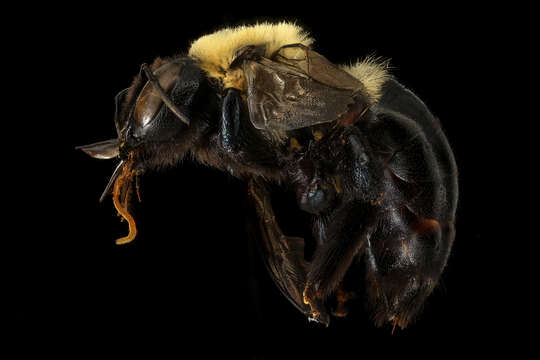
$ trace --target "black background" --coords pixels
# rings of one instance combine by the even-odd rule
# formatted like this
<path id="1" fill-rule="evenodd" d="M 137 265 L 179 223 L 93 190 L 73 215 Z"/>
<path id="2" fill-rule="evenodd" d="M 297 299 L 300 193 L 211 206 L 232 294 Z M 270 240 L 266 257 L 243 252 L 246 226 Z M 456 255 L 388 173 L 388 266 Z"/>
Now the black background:
<path id="1" fill-rule="evenodd" d="M 506 300 L 517 283 L 505 270 L 515 249 L 507 244 L 506 231 L 511 221 L 508 212 L 519 217 L 518 210 L 509 206 L 507 175 L 513 162 L 506 149 L 515 145 L 500 141 L 498 127 L 505 119 L 489 110 L 505 106 L 507 97 L 498 87 L 496 62 L 502 49 L 513 52 L 503 20 L 513 15 L 489 9 L 455 8 L 390 9 L 374 9 L 364 6 L 326 9 L 264 10 L 264 16 L 244 12 L 233 4 L 220 8 L 207 4 L 172 8 L 156 3 L 121 11 L 87 6 L 67 9 L 69 16 L 50 15 L 35 23 L 31 37 L 35 43 L 31 59 L 40 116 L 31 116 L 40 146 L 33 147 L 37 153 L 25 169 L 33 169 L 22 183 L 31 198 L 15 205 L 16 221 L 9 225 L 19 230 L 15 252 L 8 259 L 16 322 L 13 332 L 21 339 L 35 339 L 20 346 L 79 354 L 148 349 L 169 352 L 177 358 L 196 350 L 198 359 L 212 356 L 298 358 L 374 354 L 382 357 L 456 352 L 479 353 L 505 348 L 510 344 L 508 335 L 517 331 L 507 321 L 512 305 Z M 392 74 L 421 97 L 440 120 L 455 153 L 459 169 L 460 189 L 456 243 L 441 281 L 416 323 L 391 335 L 391 327 L 376 328 L 360 307 L 349 321 L 335 318 L 328 329 L 309 322 L 281 296 L 262 266 L 245 231 L 245 184 L 230 176 L 188 161 L 167 172 L 147 174 L 142 180 L 142 203 L 136 206 L 139 234 L 133 243 L 117 247 L 113 240 L 127 233 L 127 225 L 120 222 L 109 197 L 101 204 L 97 201 L 114 167 L 114 161 L 98 161 L 74 150 L 74 146 L 111 138 L 116 134 L 112 120 L 115 94 L 129 85 L 141 63 L 187 51 L 191 40 L 225 26 L 281 19 L 296 21 L 313 35 L 315 49 L 335 63 L 349 62 L 373 53 L 391 59 Z"/>

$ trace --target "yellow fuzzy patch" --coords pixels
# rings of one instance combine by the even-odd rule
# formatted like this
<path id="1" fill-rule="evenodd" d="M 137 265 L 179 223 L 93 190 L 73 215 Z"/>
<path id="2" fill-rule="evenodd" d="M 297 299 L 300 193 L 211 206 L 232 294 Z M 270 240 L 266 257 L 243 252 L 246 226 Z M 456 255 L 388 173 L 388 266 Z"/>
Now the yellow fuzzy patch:
<path id="1" fill-rule="evenodd" d="M 371 98 L 376 101 L 381 97 L 381 90 L 382 86 L 390 77 L 388 70 L 389 68 L 389 60 L 378 58 L 373 56 L 369 56 L 362 60 L 357 62 L 357 63 L 349 65 L 342 65 L 341 68 L 362 82 Z"/>
<path id="2" fill-rule="evenodd" d="M 285 45 L 299 43 L 307 46 L 311 45 L 313 41 L 305 31 L 297 25 L 285 22 L 275 24 L 267 23 L 263 23 L 251 26 L 242 26 L 234 28 L 227 28 L 216 32 L 212 34 L 206 35 L 193 42 L 188 53 L 189 56 L 198 60 L 201 64 L 201 68 L 207 72 L 209 76 L 223 81 L 225 87 L 234 87 L 242 89 L 243 85 L 243 74 L 241 74 L 241 70 L 229 71 L 229 67 L 234 59 L 235 54 L 240 48 L 250 45 L 266 45 L 266 51 L 265 56 L 269 56 L 281 47 Z"/>
<path id="3" fill-rule="evenodd" d="M 227 28 L 208 35 L 203 36 L 192 43 L 188 55 L 200 62 L 201 68 L 207 72 L 209 77 L 219 79 L 223 84 L 225 88 L 236 88 L 245 91 L 245 85 L 243 73 L 241 69 L 230 70 L 229 67 L 235 57 L 236 52 L 243 47 L 250 45 L 266 45 L 265 57 L 269 57 L 277 50 L 285 45 L 300 43 L 308 47 L 315 41 L 303 29 L 293 23 L 282 22 L 277 24 L 265 23 L 249 26 L 242 26 L 234 28 Z M 362 82 L 371 98 L 376 101 L 380 98 L 382 85 L 389 77 L 388 70 L 389 66 L 388 61 L 371 56 L 352 65 L 342 65 L 343 69 Z"/>

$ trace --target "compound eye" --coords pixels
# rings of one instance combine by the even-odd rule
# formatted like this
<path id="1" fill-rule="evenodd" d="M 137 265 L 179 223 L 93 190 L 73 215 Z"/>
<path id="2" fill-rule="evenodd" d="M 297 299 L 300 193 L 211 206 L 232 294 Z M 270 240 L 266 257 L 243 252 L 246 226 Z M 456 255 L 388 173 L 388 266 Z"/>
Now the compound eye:
<path id="1" fill-rule="evenodd" d="M 150 123 L 157 113 L 162 105 L 163 102 L 159 95 L 158 91 L 150 81 L 147 81 L 140 93 L 137 99 L 133 115 L 134 120 L 138 127 L 145 127 Z M 167 93 L 173 85 L 181 71 L 182 63 L 175 62 L 171 62 L 160 67 L 153 72 L 154 76 L 157 78 L 162 89 Z"/>

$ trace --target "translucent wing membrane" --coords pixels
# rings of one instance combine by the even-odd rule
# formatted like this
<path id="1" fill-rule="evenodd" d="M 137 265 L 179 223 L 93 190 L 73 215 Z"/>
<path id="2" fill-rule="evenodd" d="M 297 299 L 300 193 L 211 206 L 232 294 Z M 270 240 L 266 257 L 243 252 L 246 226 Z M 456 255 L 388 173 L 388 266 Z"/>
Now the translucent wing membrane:
<path id="1" fill-rule="evenodd" d="M 290 45 L 281 48 L 269 59 L 263 57 L 252 59 L 247 59 L 242 63 L 247 85 L 247 100 L 250 118 L 254 126 L 258 129 L 273 131 L 286 131 L 335 121 L 348 112 L 352 104 L 361 102 L 363 107 L 368 107 L 368 98 L 365 94 L 364 86 L 360 81 L 330 62 L 325 58 L 312 50 L 302 45 Z"/>

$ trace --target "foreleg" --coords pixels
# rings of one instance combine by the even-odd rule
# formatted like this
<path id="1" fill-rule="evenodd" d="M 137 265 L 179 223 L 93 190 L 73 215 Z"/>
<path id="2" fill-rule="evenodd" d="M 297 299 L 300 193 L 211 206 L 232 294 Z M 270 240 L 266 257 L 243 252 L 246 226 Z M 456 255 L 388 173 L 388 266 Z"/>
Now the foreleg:
<path id="1" fill-rule="evenodd" d="M 245 166 L 263 171 L 270 169 L 274 169 L 278 167 L 277 161 L 273 151 L 266 140 L 253 126 L 250 121 L 242 98 L 239 90 L 230 88 L 227 92 L 223 99 L 222 106 L 221 120 L 218 135 L 218 144 L 225 154 L 241 164 Z"/>

